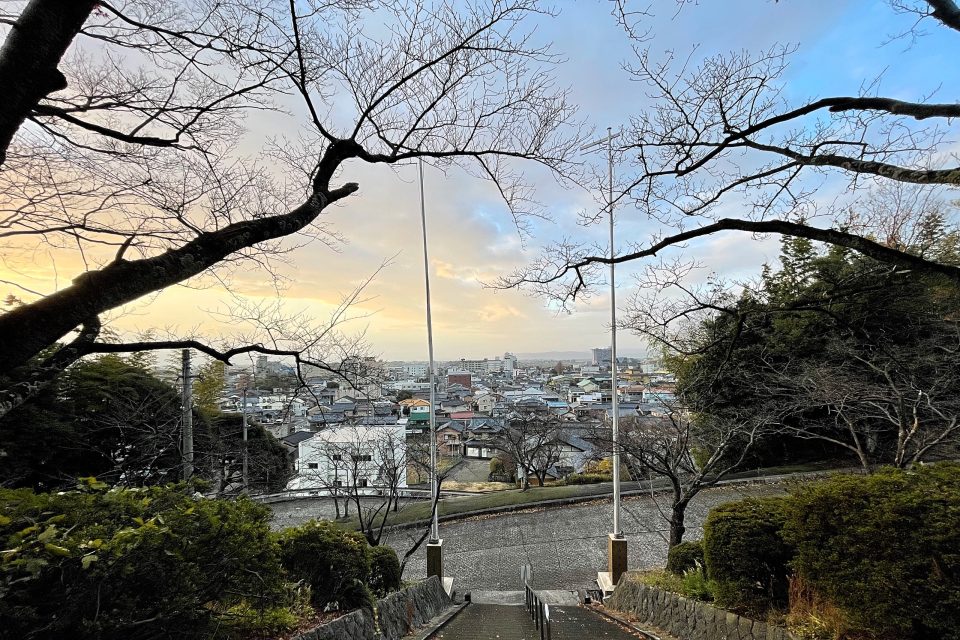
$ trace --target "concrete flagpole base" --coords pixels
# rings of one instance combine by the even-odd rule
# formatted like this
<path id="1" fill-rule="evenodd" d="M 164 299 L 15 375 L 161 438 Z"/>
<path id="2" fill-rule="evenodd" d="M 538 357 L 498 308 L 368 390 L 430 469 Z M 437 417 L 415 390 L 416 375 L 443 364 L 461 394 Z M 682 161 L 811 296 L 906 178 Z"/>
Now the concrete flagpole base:
<path id="1" fill-rule="evenodd" d="M 427 543 L 427 578 L 435 575 L 442 579 L 444 577 L 443 568 L 443 554 L 442 550 L 443 542 L 442 538 Z"/>
<path id="2" fill-rule="evenodd" d="M 605 596 L 612 593 L 622 575 L 627 569 L 628 554 L 627 541 L 625 537 L 618 537 L 612 533 L 608 535 L 608 562 L 607 571 L 598 573 L 597 582 Z"/>

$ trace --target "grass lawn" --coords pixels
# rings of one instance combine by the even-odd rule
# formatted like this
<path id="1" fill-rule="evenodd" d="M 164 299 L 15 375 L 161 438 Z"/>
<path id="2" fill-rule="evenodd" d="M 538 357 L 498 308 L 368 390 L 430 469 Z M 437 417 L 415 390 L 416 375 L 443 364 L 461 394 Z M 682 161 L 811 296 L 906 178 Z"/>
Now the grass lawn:
<path id="1" fill-rule="evenodd" d="M 581 485 L 533 487 L 524 492 L 519 489 L 502 490 L 474 496 L 441 499 L 438 509 L 441 516 L 452 515 L 486 509 L 529 504 L 533 506 L 540 502 L 566 498 L 595 496 L 599 498 L 611 496 L 611 483 Z M 822 462 L 776 467 L 759 470 L 751 470 L 732 475 L 730 478 L 754 477 L 758 475 L 778 475 L 835 469 L 846 465 L 835 461 Z M 428 519 L 430 515 L 430 505 L 427 500 L 406 503 L 398 512 L 389 514 L 387 525 L 398 525 Z M 346 529 L 359 529 L 359 520 L 355 516 L 348 519 L 343 519 L 337 522 Z M 648 488 L 647 483 L 628 483 L 625 480 L 624 491 Z"/>
<path id="2" fill-rule="evenodd" d="M 597 495 L 601 496 L 609 494 L 609 486 L 587 485 L 532 487 L 525 492 L 518 489 L 500 491 L 474 496 L 443 499 L 439 504 L 438 511 L 441 516 L 450 515 L 485 509 L 537 503 L 543 501 L 573 497 Z M 398 512 L 389 514 L 388 525 L 402 524 L 429 519 L 431 511 L 429 500 L 406 503 Z M 355 529 L 360 528 L 357 517 L 338 521 L 342 527 Z"/>

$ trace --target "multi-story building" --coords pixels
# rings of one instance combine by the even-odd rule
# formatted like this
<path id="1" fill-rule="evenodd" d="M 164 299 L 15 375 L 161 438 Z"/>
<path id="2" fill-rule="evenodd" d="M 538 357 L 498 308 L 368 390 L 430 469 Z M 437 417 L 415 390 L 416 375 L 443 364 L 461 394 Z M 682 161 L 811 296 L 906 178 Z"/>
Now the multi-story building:
<path id="1" fill-rule="evenodd" d="M 423 377 L 428 375 L 429 369 L 429 365 L 426 363 L 404 363 L 401 367 L 402 372 L 407 376 L 418 377 Z"/>
<path id="2" fill-rule="evenodd" d="M 592 360 L 591 364 L 597 366 L 605 364 L 609 365 L 612 359 L 612 348 L 596 348 L 592 349 L 591 348 Z"/>
<path id="3" fill-rule="evenodd" d="M 448 369 L 446 378 L 448 386 L 457 385 L 461 385 L 468 389 L 472 386 L 472 374 L 469 370 L 457 368 Z"/>

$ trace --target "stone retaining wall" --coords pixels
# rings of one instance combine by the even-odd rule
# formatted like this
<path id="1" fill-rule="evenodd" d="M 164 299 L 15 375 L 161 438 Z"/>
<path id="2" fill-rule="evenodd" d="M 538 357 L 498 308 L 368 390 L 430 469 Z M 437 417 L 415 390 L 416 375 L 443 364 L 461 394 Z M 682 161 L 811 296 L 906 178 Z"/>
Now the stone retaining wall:
<path id="1" fill-rule="evenodd" d="M 375 629 L 372 611 L 368 609 L 359 609 L 296 637 L 292 640 L 339 640 L 343 639 L 358 640 L 373 640 L 375 636 Z"/>
<path id="2" fill-rule="evenodd" d="M 629 572 L 623 575 L 613 594 L 605 603 L 609 608 L 635 615 L 642 624 L 650 624 L 685 640 L 795 640 L 795 636 L 783 628 L 735 614 L 703 602 L 693 600 L 643 584 L 632 579 Z"/>
<path id="3" fill-rule="evenodd" d="M 413 630 L 421 627 L 452 604 L 452 602 L 444 590 L 438 577 L 434 576 L 409 588 L 394 593 L 379 601 L 377 605 L 381 640 L 397 640 Z"/>
<path id="4" fill-rule="evenodd" d="M 376 622 L 373 610 L 361 609 L 347 614 L 331 622 L 296 637 L 292 640 L 397 640 L 409 632 L 418 628 L 453 604 L 443 588 L 440 579 L 436 576 L 390 595 L 376 603 Z M 377 634 L 376 626 L 381 630 Z"/>

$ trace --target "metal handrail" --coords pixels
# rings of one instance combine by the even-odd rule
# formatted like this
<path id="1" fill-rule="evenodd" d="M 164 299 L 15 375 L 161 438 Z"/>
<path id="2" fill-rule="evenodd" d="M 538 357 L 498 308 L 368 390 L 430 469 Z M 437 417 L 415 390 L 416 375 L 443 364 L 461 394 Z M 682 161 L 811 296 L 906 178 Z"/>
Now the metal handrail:
<path id="1" fill-rule="evenodd" d="M 524 564 L 521 568 L 521 579 L 524 585 L 525 597 L 525 606 L 540 633 L 540 640 L 552 640 L 552 629 L 549 605 L 542 601 L 536 591 L 531 587 L 530 582 L 532 578 L 532 567 Z"/>

